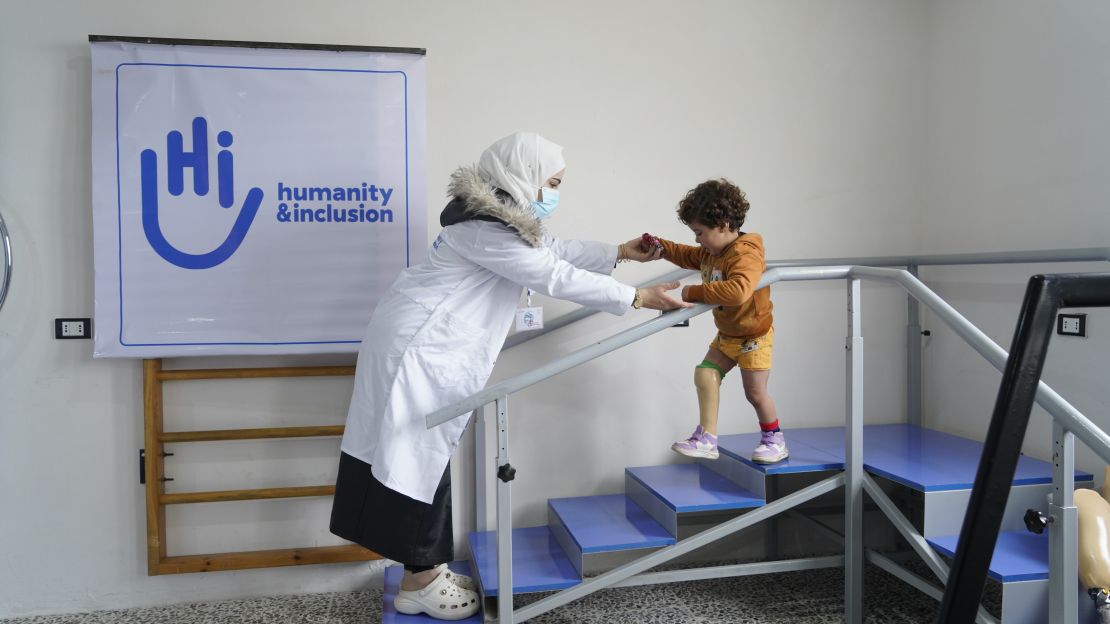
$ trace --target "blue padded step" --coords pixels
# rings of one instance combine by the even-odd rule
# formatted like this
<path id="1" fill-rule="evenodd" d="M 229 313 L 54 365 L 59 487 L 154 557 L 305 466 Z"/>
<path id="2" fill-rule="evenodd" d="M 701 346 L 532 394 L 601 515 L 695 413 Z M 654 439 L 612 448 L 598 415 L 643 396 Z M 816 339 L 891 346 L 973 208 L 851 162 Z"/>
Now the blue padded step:
<path id="1" fill-rule="evenodd" d="M 560 590 L 576 585 L 582 581 L 561 546 L 547 526 L 516 529 L 512 531 L 513 594 Z M 495 531 L 469 533 L 469 541 L 472 557 L 478 572 L 475 580 L 481 585 L 483 594 L 488 598 L 498 595 L 497 552 L 497 539 Z"/>
<path id="2" fill-rule="evenodd" d="M 698 463 L 715 472 L 719 473 L 756 496 L 766 498 L 767 490 L 767 477 L 770 475 L 806 473 L 842 470 L 844 465 L 843 459 L 820 448 L 795 440 L 791 436 L 787 441 L 790 456 L 782 461 L 771 464 L 759 464 L 750 459 L 752 452 L 760 443 L 761 433 L 752 433 L 723 435 L 718 438 L 719 458 L 714 460 L 706 459 L 696 459 Z"/>
<path id="3" fill-rule="evenodd" d="M 395 565 L 385 568 L 384 585 L 383 624 L 442 624 L 443 620 L 433 618 L 425 614 L 415 615 L 408 615 L 397 612 L 394 606 L 394 599 L 399 589 L 404 570 L 402 565 Z M 470 564 L 463 561 L 449 563 L 449 568 L 461 574 L 470 575 Z M 471 623 L 476 624 L 484 621 L 482 611 L 481 609 L 471 617 L 459 621 L 464 623 Z"/>
<path id="4" fill-rule="evenodd" d="M 835 454 L 822 448 L 803 441 L 800 437 L 795 439 L 794 431 L 812 431 L 810 430 L 793 430 L 785 432 L 789 455 L 788 459 L 772 464 L 761 464 L 753 462 L 750 458 L 753 450 L 759 445 L 761 434 L 757 432 L 753 433 L 723 435 L 718 438 L 718 448 L 721 454 L 733 460 L 738 461 L 764 474 L 780 474 L 840 470 L 844 468 L 844 453 Z M 844 446 L 841 439 L 840 450 Z M 843 428 L 841 428 L 841 437 L 843 437 Z"/>
<path id="5" fill-rule="evenodd" d="M 972 489 L 983 447 L 981 442 L 930 429 L 907 424 L 864 425 L 864 466 L 866 470 L 916 490 L 926 492 Z M 791 456 L 781 468 L 776 464 L 766 467 L 766 474 L 792 471 L 789 462 L 796 461 L 795 454 L 809 462 L 831 455 L 828 467 L 842 469 L 845 461 L 845 427 L 824 427 L 815 428 L 783 429 Z M 1052 480 L 1052 464 L 1022 455 L 1015 470 L 1014 485 L 1049 484 Z M 723 436 L 729 439 L 729 455 L 740 455 L 739 460 L 743 461 L 744 448 L 758 438 L 758 434 L 743 434 L 739 436 Z M 1076 482 L 1093 481 L 1093 475 L 1076 470 Z"/>
<path id="6" fill-rule="evenodd" d="M 1002 584 L 1002 623 L 1039 624 L 1050 621 L 1049 612 L 1049 534 L 1036 535 L 1025 531 L 1013 532 L 1004 531 L 999 534 L 988 572 L 990 577 Z M 1087 595 L 1080 583 L 1077 600 L 1078 608 L 1078 623 L 1097 623 L 1099 619 L 1095 612 L 1095 604 Z M 954 557 L 958 541 L 957 535 L 929 538 L 928 542 L 939 552 L 949 557 Z"/>
<path id="7" fill-rule="evenodd" d="M 925 428 L 902 424 L 865 426 L 864 431 L 864 462 L 868 470 L 918 490 L 926 492 L 972 488 L 984 446 L 981 442 Z M 1016 468 L 1013 483 L 1017 485 L 1047 484 L 1052 482 L 1052 463 L 1021 455 Z M 1093 475 L 1076 471 L 1076 481 L 1091 481 Z"/>
<path id="8" fill-rule="evenodd" d="M 1049 575 L 1049 538 L 1047 532 L 1040 535 L 1027 532 L 1000 532 L 997 541 L 989 568 L 989 577 L 1003 583 L 1048 579 Z M 949 557 L 955 557 L 959 535 L 929 538 L 928 541 L 937 551 Z"/>
<path id="9" fill-rule="evenodd" d="M 624 494 L 605 495 L 554 499 L 549 500 L 549 526 L 577 571 L 581 576 L 583 570 L 585 556 L 606 553 L 659 548 L 674 544 L 676 540 L 642 508 Z"/>
<path id="10" fill-rule="evenodd" d="M 721 475 L 699 464 L 673 464 L 667 465 L 626 468 L 626 494 L 643 508 L 673 536 L 678 536 L 678 519 L 681 514 L 736 511 L 764 506 L 765 499 L 743 488 Z"/>

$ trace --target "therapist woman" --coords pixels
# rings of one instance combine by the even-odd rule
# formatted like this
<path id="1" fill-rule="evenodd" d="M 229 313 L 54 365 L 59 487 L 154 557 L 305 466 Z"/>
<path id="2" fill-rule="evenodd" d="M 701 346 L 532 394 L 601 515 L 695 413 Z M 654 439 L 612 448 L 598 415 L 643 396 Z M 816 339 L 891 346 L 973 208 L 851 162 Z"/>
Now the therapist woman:
<path id="1" fill-rule="evenodd" d="M 472 578 L 451 573 L 444 564 L 454 556 L 449 461 L 469 420 L 462 416 L 429 430 L 424 416 L 483 389 L 510 328 L 524 288 L 618 315 L 638 307 L 665 310 L 689 306 L 667 294 L 678 282 L 637 289 L 609 277 L 619 258 L 643 261 L 656 258 L 659 251 L 643 252 L 638 238 L 620 245 L 557 239 L 546 232 L 543 222 L 556 208 L 565 167 L 561 147 L 534 133 L 519 132 L 497 141 L 482 153 L 477 165 L 461 167 L 452 176 L 447 192 L 452 198 L 440 215 L 441 230 L 422 263 L 403 270 L 372 314 L 359 351 L 352 398 L 344 432 L 330 527 L 333 533 L 404 565 L 405 571 L 394 605 L 399 612 L 452 620 L 473 616 L 479 605 Z"/>

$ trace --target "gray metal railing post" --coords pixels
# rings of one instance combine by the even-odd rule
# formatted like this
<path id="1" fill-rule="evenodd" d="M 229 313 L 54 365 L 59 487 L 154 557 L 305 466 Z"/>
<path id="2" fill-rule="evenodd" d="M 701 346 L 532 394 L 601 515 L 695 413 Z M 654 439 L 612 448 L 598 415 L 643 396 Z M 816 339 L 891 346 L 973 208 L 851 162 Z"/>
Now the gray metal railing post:
<path id="1" fill-rule="evenodd" d="M 1049 502 L 1049 516 L 1052 520 L 1049 536 L 1050 589 L 1049 611 L 1051 624 L 1069 624 L 1078 621 L 1078 520 L 1077 509 L 1074 504 L 1074 478 L 1075 472 L 1074 435 L 1064 429 L 1060 423 L 1053 420 L 1053 489 Z"/>
<path id="2" fill-rule="evenodd" d="M 510 469 L 508 448 L 509 444 L 508 431 L 508 395 L 496 399 L 496 422 L 498 441 L 497 462 L 498 470 L 497 493 L 497 530 L 498 610 L 498 624 L 512 624 L 513 620 L 512 542 L 511 492 L 511 475 L 504 472 Z"/>
<path id="3" fill-rule="evenodd" d="M 907 293 L 908 310 L 906 342 L 907 354 L 907 363 L 906 374 L 907 388 L 906 419 L 909 424 L 916 426 L 922 426 L 922 328 L 920 322 L 920 305 L 916 298 Z M 918 276 L 918 265 L 909 265 L 906 270 L 917 279 Z"/>
<path id="4" fill-rule="evenodd" d="M 847 282 L 848 320 L 846 347 L 846 403 L 845 510 L 844 514 L 845 530 L 845 623 L 854 624 L 862 623 L 863 598 L 863 572 L 864 558 L 862 517 L 863 489 L 863 348 L 860 279 L 851 277 Z"/>
<path id="5" fill-rule="evenodd" d="M 488 488 L 490 481 L 490 465 L 488 451 L 487 430 L 488 420 L 485 416 L 485 405 L 473 411 L 474 457 L 475 501 L 475 530 L 481 532 L 491 530 L 488 509 Z"/>

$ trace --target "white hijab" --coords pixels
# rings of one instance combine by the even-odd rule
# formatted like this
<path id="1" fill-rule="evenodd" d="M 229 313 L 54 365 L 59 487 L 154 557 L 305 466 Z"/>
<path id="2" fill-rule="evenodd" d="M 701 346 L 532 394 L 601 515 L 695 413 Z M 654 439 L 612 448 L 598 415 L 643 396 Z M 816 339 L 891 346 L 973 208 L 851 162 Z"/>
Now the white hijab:
<path id="1" fill-rule="evenodd" d="M 566 167 L 562 154 L 564 148 L 532 132 L 517 132 L 495 142 L 482 153 L 477 166 L 483 174 L 490 177 L 493 184 L 511 195 L 520 206 L 529 206 L 546 180 Z"/>

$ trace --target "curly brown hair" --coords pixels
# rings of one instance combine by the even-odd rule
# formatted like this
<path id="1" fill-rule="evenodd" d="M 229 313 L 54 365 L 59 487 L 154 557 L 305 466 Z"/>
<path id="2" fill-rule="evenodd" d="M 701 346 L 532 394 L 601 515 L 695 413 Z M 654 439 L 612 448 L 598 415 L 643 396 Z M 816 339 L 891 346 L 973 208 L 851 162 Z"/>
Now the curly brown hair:
<path id="1" fill-rule="evenodd" d="M 743 224 L 750 206 L 743 191 L 727 179 L 721 178 L 708 180 L 691 189 L 679 203 L 677 210 L 678 216 L 682 223 L 689 225 L 695 221 L 710 227 L 717 227 L 727 224 L 731 231 L 737 231 Z"/>

